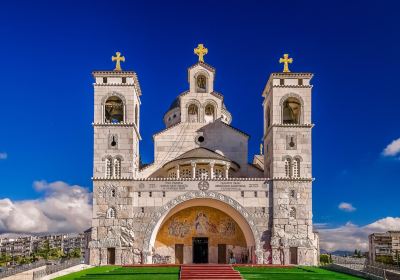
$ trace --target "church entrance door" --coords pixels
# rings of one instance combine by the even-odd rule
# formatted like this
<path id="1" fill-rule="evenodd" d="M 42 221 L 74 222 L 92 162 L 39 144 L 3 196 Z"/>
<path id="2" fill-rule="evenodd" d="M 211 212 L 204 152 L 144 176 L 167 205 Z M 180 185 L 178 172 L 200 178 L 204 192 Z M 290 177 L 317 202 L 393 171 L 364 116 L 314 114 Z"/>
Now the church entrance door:
<path id="1" fill-rule="evenodd" d="M 197 237 L 193 238 L 193 263 L 208 263 L 208 238 L 202 237 Z"/>
<path id="2" fill-rule="evenodd" d="M 115 264 L 115 248 L 108 248 L 107 251 L 107 258 L 108 264 L 113 265 Z"/>
<path id="3" fill-rule="evenodd" d="M 221 264 L 226 264 L 226 244 L 218 244 L 218 263 Z"/>
<path id="4" fill-rule="evenodd" d="M 182 244 L 175 244 L 175 264 L 183 264 L 183 249 L 184 245 Z"/>

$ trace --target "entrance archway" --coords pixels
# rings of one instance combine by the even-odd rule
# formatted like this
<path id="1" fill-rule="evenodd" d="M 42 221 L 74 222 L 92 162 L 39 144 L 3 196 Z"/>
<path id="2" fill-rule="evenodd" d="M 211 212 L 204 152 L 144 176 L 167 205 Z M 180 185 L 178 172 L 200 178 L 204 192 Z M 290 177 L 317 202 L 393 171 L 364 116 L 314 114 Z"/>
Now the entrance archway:
<path id="1" fill-rule="evenodd" d="M 165 256 L 156 253 L 157 249 L 156 239 L 159 232 L 163 227 L 169 227 L 171 222 L 170 218 L 176 214 L 186 209 L 193 208 L 189 216 L 196 212 L 202 210 L 195 207 L 207 207 L 223 213 L 225 222 L 220 220 L 214 222 L 221 223 L 221 231 L 225 225 L 229 224 L 229 219 L 235 223 L 233 226 L 238 228 L 238 233 L 242 234 L 244 240 L 241 245 L 245 244 L 248 254 L 245 260 L 249 262 L 255 259 L 254 253 L 260 248 L 260 243 L 255 241 L 259 239 L 259 235 L 251 216 L 239 203 L 231 198 L 221 194 L 213 192 L 203 192 L 191 192 L 180 196 L 172 200 L 161 208 L 159 212 L 155 213 L 155 218 L 150 222 L 148 227 L 145 232 L 147 237 L 144 241 L 143 248 L 149 248 L 146 260 L 148 264 L 156 262 L 161 258 L 163 261 L 167 260 L 163 257 L 169 257 L 169 262 L 175 262 L 175 249 L 183 247 L 183 252 L 193 251 L 193 247 L 189 246 L 185 247 L 183 243 L 177 243 L 169 249 L 170 251 L 165 252 Z M 214 252 L 210 252 L 210 256 L 213 254 L 209 262 L 217 263 L 218 259 L 218 252 L 218 245 L 217 249 L 213 248 Z M 183 256 L 184 263 L 192 263 L 193 254 L 187 253 L 187 257 Z M 220 250 L 223 250 L 225 244 L 219 244 Z M 226 248 L 232 251 L 233 245 L 224 248 Z"/>

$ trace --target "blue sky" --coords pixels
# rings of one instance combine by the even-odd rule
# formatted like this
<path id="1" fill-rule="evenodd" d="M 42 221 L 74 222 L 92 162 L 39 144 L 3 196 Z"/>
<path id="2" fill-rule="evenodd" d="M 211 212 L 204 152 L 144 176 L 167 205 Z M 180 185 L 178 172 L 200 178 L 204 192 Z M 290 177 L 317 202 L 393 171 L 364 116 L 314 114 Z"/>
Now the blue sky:
<path id="1" fill-rule="evenodd" d="M 400 164 L 399 155 L 383 156 L 382 152 L 387 145 L 400 137 L 399 110 L 400 97 L 396 80 L 400 59 L 398 52 L 400 45 L 398 7 L 395 1 L 254 1 L 203 1 L 10 1 L 1 4 L 0 17 L 1 54 L 0 83 L 1 108 L 0 167 L 0 198 L 8 198 L 12 201 L 39 199 L 46 195 L 33 187 L 34 182 L 42 180 L 49 182 L 62 181 L 72 185 L 91 187 L 93 130 L 91 124 L 93 116 L 93 95 L 91 71 L 113 69 L 110 57 L 118 50 L 127 58 L 122 68 L 137 71 L 142 89 L 141 133 L 143 140 L 139 146 L 144 162 L 152 161 L 153 153 L 152 135 L 163 128 L 162 117 L 174 98 L 188 87 L 186 69 L 197 61 L 192 48 L 203 42 L 210 51 L 205 60 L 217 69 L 215 89 L 225 95 L 225 102 L 233 116 L 233 125 L 251 134 L 249 159 L 258 151 L 262 135 L 262 90 L 271 72 L 282 71 L 277 59 L 285 52 L 295 59 L 291 71 L 315 72 L 313 95 L 313 132 L 314 222 L 337 227 L 349 222 L 359 225 L 365 225 L 386 217 L 399 217 L 399 178 Z M 342 211 L 337 206 L 343 202 L 351 203 L 356 211 Z"/>

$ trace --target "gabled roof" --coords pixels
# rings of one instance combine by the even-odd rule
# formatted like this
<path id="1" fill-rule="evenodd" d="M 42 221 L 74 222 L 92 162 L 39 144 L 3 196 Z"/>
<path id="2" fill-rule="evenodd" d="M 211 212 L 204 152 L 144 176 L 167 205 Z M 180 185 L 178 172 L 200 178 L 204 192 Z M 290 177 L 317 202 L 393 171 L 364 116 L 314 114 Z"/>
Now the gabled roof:
<path id="1" fill-rule="evenodd" d="M 228 161 L 230 162 L 231 160 L 222 155 L 219 154 L 213 151 L 206 148 L 200 147 L 201 148 L 196 148 L 188 151 L 184 153 L 178 157 L 173 160 L 185 159 L 196 158 L 215 159 L 221 160 Z"/>
<path id="2" fill-rule="evenodd" d="M 210 65 L 204 62 L 199 61 L 199 62 L 196 63 L 188 68 L 188 71 L 193 68 L 199 65 L 214 73 L 215 73 L 216 69 Z"/>

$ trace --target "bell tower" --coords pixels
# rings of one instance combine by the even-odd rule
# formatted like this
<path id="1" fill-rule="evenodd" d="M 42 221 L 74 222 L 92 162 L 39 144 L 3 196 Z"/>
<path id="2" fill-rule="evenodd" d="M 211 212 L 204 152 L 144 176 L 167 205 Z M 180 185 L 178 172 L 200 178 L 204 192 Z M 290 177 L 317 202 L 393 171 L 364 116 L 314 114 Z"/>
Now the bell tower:
<path id="1" fill-rule="evenodd" d="M 303 264 L 316 265 L 318 261 L 318 235 L 313 232 L 312 217 L 312 159 L 311 132 L 313 125 L 311 119 L 311 97 L 312 85 L 310 84 L 313 74 L 309 73 L 294 73 L 289 71 L 289 64 L 294 61 L 286 54 L 278 61 L 284 64 L 283 72 L 271 74 L 263 92 L 264 130 L 264 172 L 266 177 L 271 179 L 272 191 L 271 240 L 272 264 Z"/>
<path id="2" fill-rule="evenodd" d="M 140 101 L 141 91 L 138 79 L 136 73 L 132 71 L 123 71 L 120 63 L 125 61 L 125 57 L 118 52 L 111 58 L 116 64 L 114 71 L 95 71 L 92 73 L 95 80 L 94 85 L 94 120 L 93 124 L 94 130 L 94 163 L 93 178 L 98 179 L 112 180 L 131 179 L 136 178 L 139 168 L 139 142 L 141 138 L 139 131 L 140 115 Z"/>

